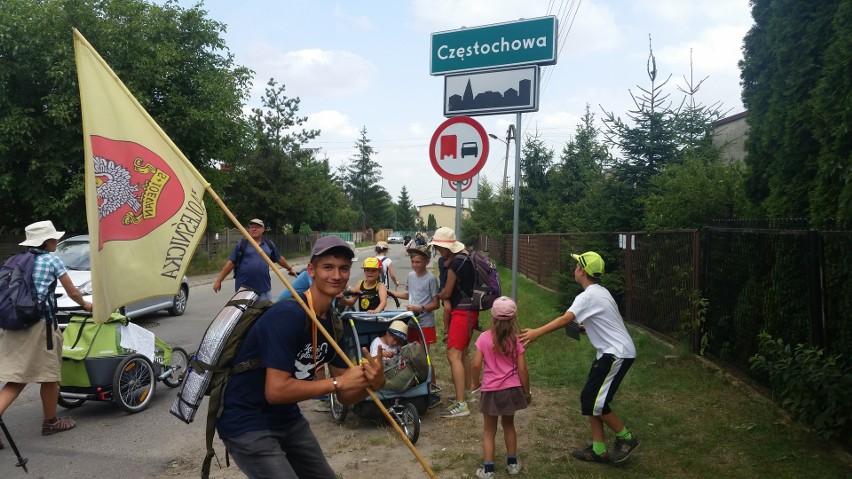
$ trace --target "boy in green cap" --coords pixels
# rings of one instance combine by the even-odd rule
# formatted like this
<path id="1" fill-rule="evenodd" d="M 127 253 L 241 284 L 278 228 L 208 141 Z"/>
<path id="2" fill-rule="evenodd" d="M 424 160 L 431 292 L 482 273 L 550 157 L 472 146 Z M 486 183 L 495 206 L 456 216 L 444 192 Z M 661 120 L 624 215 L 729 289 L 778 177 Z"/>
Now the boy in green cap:
<path id="1" fill-rule="evenodd" d="M 576 459 L 598 462 L 623 462 L 639 447 L 639 439 L 627 429 L 610 409 L 610 404 L 620 384 L 636 357 L 635 346 L 624 324 L 615 301 L 607 289 L 598 283 L 604 271 L 604 260 L 595 252 L 590 251 L 580 255 L 572 254 L 577 263 L 574 272 L 575 281 L 585 290 L 577 296 L 572 304 L 564 314 L 539 328 L 523 330 L 519 337 L 524 345 L 528 345 L 543 335 L 563 328 L 575 320 L 598 352 L 580 396 L 582 414 L 589 417 L 593 443 L 583 449 L 576 449 L 571 453 Z M 604 435 L 604 423 L 617 435 L 612 452 L 607 451 Z"/>

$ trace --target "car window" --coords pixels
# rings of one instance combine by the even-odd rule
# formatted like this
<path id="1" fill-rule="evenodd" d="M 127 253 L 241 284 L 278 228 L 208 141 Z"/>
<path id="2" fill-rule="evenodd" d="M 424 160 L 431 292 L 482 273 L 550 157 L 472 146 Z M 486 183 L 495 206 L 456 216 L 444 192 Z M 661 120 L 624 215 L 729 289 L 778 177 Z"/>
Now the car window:
<path id="1" fill-rule="evenodd" d="M 58 243 L 57 250 L 53 253 L 60 258 L 68 269 L 75 270 L 90 270 L 89 246 L 89 242 L 69 241 Z"/>

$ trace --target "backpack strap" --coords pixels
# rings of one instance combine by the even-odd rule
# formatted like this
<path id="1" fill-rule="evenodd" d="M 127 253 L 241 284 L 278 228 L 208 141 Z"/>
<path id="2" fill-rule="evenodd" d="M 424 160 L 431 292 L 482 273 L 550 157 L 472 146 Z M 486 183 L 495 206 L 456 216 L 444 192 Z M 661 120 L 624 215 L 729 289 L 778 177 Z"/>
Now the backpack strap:
<path id="1" fill-rule="evenodd" d="M 472 261 L 469 254 L 459 253 L 455 257 L 463 256 L 462 263 L 455 269 L 452 270 L 456 275 L 457 279 L 454 285 L 454 289 L 457 289 L 462 296 L 469 299 L 473 296 L 467 294 L 461 286 L 460 277 L 459 273 L 467 261 Z M 475 274 L 475 266 L 474 269 L 474 276 Z"/>
<path id="2" fill-rule="evenodd" d="M 267 241 L 265 242 L 269 245 L 270 251 L 270 259 L 274 258 L 279 257 L 281 256 L 280 252 L 272 240 L 267 238 L 262 239 L 262 241 Z M 274 262 L 278 261 L 273 259 L 273 263 Z"/>
<path id="3" fill-rule="evenodd" d="M 238 243 L 239 247 L 236 256 L 236 260 L 234 264 L 234 277 L 236 277 L 239 266 L 242 260 L 243 255 L 248 242 L 246 238 L 242 238 Z"/>
<path id="4" fill-rule="evenodd" d="M 55 313 L 55 289 L 57 284 L 58 278 L 54 278 L 48 287 L 47 293 L 44 301 L 38 301 L 38 292 L 33 287 L 32 295 L 35 302 L 46 316 L 46 350 L 54 350 L 53 336 L 52 332 L 58 328 L 58 320 Z M 35 268 L 35 262 L 38 257 L 49 253 L 43 251 L 30 248 L 29 253 L 33 255 L 33 268 Z"/>

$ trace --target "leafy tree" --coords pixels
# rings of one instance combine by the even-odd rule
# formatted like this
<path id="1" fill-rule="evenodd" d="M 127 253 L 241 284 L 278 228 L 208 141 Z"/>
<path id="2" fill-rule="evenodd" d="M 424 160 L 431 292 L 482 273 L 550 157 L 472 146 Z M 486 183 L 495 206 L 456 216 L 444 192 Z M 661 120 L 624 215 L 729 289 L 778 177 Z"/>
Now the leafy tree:
<path id="1" fill-rule="evenodd" d="M 226 188 L 228 201 L 240 217 L 247 218 L 262 216 L 273 231 L 282 233 L 291 231 L 304 223 L 318 228 L 334 222 L 324 210 L 335 204 L 342 205 L 341 192 L 332 179 L 327 160 L 317 160 L 315 151 L 303 148 L 306 143 L 319 135 L 319 131 L 301 129 L 307 118 L 297 116 L 300 99 L 286 97 L 284 84 L 279 86 L 274 79 L 270 79 L 262 101 L 263 108 L 253 109 L 249 120 L 250 130 L 249 145 L 246 153 L 231 164 L 229 181 Z"/>
<path id="2" fill-rule="evenodd" d="M 371 157 L 376 153 L 367 136 L 367 130 L 364 126 L 361 131 L 361 136 L 356 142 L 357 153 L 350 160 L 349 164 L 341 167 L 340 173 L 344 186 L 344 191 L 351 204 L 352 208 L 358 213 L 357 221 L 353 226 L 358 229 L 392 227 L 394 223 L 388 219 L 392 212 L 391 197 L 380 184 L 382 177 L 379 164 Z"/>
<path id="3" fill-rule="evenodd" d="M 38 218 L 59 218 L 65 229 L 85 232 L 83 154 L 79 96 L 73 55 L 72 26 L 81 31 L 161 127 L 215 187 L 220 179 L 210 168 L 219 161 L 230 162 L 241 149 L 244 127 L 241 117 L 242 102 L 246 97 L 250 70 L 236 66 L 220 35 L 225 25 L 208 19 L 201 5 L 185 9 L 171 3 L 156 6 L 141 0 L 42 0 L 4 0 L 0 13 L 0 189 L 0 229 L 16 230 Z"/>
<path id="4" fill-rule="evenodd" d="M 744 39 L 744 57 L 740 64 L 744 103 L 748 109 L 749 136 L 746 141 L 748 172 L 747 187 L 749 196 L 771 217 L 809 217 L 814 224 L 831 219 L 848 221 L 852 207 L 852 187 L 849 183 L 852 148 L 849 132 L 850 80 L 849 48 L 852 42 L 849 26 L 852 6 L 848 0 L 829 0 L 821 2 L 805 2 L 790 0 L 751 0 L 752 13 L 755 23 Z"/>
<path id="5" fill-rule="evenodd" d="M 434 214 L 429 213 L 427 220 L 427 230 L 429 231 L 433 231 L 437 230 L 437 222 Z"/>
<path id="6" fill-rule="evenodd" d="M 662 229 L 699 228 L 709 223 L 712 219 L 726 217 L 737 211 L 741 216 L 748 216 L 750 209 L 749 202 L 745 196 L 743 168 L 739 163 L 725 164 L 721 160 L 709 161 L 689 153 L 683 164 L 667 165 L 662 173 L 651 179 L 653 187 L 651 193 L 642 199 L 645 213 L 644 222 L 646 229 Z"/>
<path id="7" fill-rule="evenodd" d="M 413 231 L 415 228 L 415 219 L 417 216 L 417 211 L 409 196 L 407 188 L 403 185 L 401 189 L 399 199 L 395 206 L 396 206 L 396 215 L 397 219 L 396 228 L 405 231 Z"/>

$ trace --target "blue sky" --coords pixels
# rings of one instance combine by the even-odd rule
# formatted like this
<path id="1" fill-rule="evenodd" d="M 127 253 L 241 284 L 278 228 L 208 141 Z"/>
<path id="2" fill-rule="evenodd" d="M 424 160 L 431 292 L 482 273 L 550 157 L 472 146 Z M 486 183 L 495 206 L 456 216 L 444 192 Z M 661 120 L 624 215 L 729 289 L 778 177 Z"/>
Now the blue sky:
<path id="1" fill-rule="evenodd" d="M 374 158 L 382 167 L 382 184 L 396 201 L 403 184 L 415 205 L 438 203 L 454 204 L 454 199 L 441 197 L 441 179 L 430 164 L 428 148 L 431 135 L 443 121 L 444 79 L 429 74 L 430 33 L 551 15 L 559 18 L 559 55 L 557 65 L 543 67 L 539 112 L 522 114 L 522 135 L 537 134 L 559 155 L 589 104 L 599 127 L 603 109 L 624 118 L 633 105 L 630 93 L 650 86 L 646 69 L 651 34 L 660 83 L 671 74 L 666 90 L 677 105 L 690 72 L 691 50 L 694 82 L 707 77 L 696 99 L 705 105 L 720 102 L 724 111 L 742 112 L 737 62 L 741 59 L 742 38 L 753 23 L 747 0 L 612 0 L 608 1 L 478 0 L 428 0 L 351 2 L 250 0 L 207 0 L 202 4 L 209 17 L 228 25 L 224 38 L 237 63 L 256 71 L 250 107 L 260 106 L 260 99 L 269 77 L 286 86 L 286 96 L 301 98 L 300 115 L 309 117 L 307 127 L 321 130 L 321 136 L 308 145 L 321 148 L 334 167 L 354 155 L 354 144 L 363 126 L 377 153 Z M 505 144 L 492 140 L 490 156 L 480 175 L 496 186 L 502 181 Z M 515 114 L 475 117 L 490 132 L 503 139 Z M 194 5 L 194 0 L 178 0 L 183 7 Z"/>

